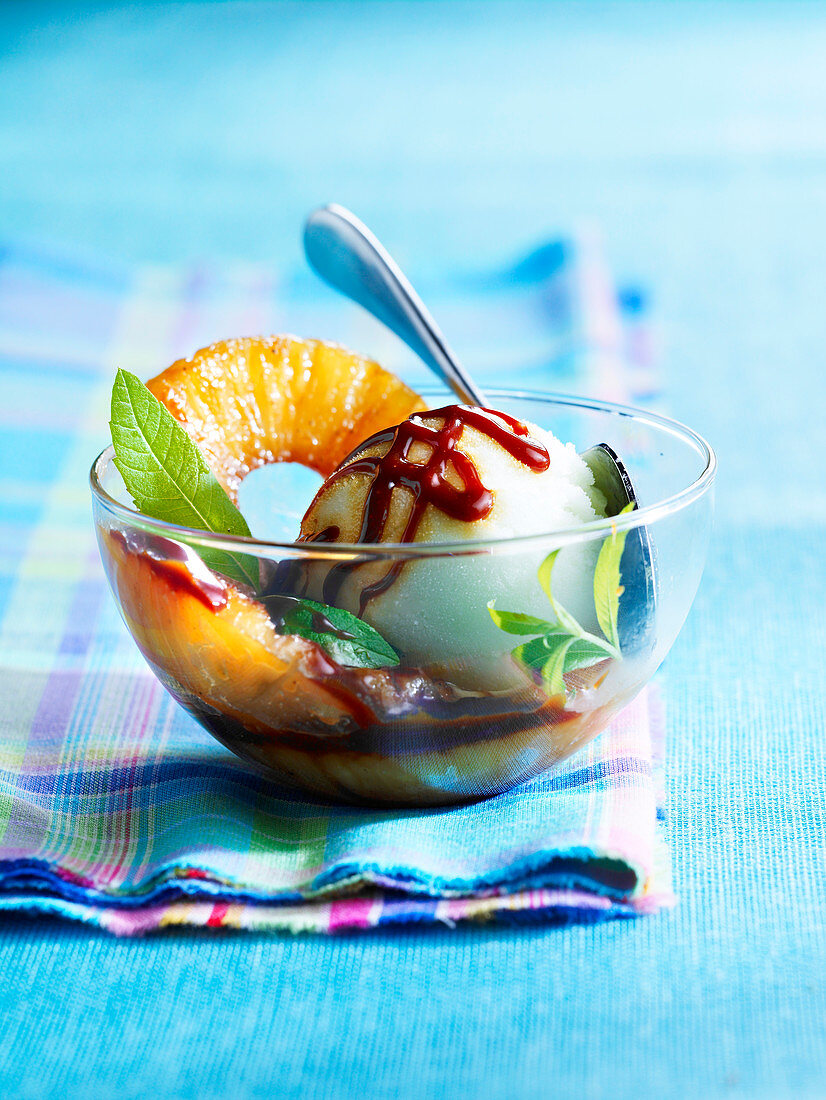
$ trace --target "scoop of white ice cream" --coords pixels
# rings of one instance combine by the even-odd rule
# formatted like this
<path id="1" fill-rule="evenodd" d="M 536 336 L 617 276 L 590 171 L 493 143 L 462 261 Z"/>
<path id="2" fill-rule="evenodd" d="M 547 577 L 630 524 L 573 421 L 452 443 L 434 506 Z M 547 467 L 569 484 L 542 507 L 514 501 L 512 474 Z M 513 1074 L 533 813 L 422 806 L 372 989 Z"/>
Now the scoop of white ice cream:
<path id="1" fill-rule="evenodd" d="M 321 487 L 301 523 L 302 540 L 324 542 L 399 542 L 432 543 L 495 540 L 561 530 L 604 516 L 605 500 L 594 487 L 592 474 L 572 444 L 563 444 L 550 431 L 500 415 L 453 406 L 430 413 L 416 414 L 399 427 L 368 440 Z M 522 612 L 553 621 L 554 613 L 537 579 L 538 566 L 553 547 L 552 539 L 537 545 L 498 545 L 473 554 L 451 552 L 409 560 L 396 570 L 386 562 L 310 566 L 306 596 L 345 608 L 365 619 L 399 651 L 405 664 L 421 666 L 470 690 L 496 690 L 516 686 L 524 676 L 509 655 L 520 639 L 499 630 L 490 617 L 487 601 L 494 600 L 498 609 Z M 599 541 L 562 548 L 553 570 L 554 595 L 586 629 L 598 631 L 593 596 L 593 577 Z"/>

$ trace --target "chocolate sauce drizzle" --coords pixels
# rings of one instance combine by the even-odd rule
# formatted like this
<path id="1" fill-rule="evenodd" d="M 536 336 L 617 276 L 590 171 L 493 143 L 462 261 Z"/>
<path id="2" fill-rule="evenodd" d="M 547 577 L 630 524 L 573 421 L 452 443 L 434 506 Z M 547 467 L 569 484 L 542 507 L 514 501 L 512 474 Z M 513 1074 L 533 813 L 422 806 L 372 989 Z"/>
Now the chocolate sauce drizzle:
<path id="1" fill-rule="evenodd" d="M 551 458 L 546 447 L 530 436 L 527 427 L 519 420 L 501 412 L 464 405 L 451 405 L 442 408 L 414 414 L 395 429 L 389 429 L 371 438 L 359 450 L 390 441 L 390 447 L 383 456 L 366 456 L 344 464 L 329 477 L 328 485 L 345 476 L 367 473 L 372 480 L 364 505 L 361 528 L 356 542 L 380 544 L 388 520 L 394 488 L 402 487 L 412 494 L 413 504 L 399 542 L 413 542 L 427 506 L 433 505 L 450 517 L 468 523 L 486 518 L 493 506 L 494 494 L 483 484 L 472 458 L 458 448 L 464 426 L 471 426 L 498 443 L 515 459 L 536 472 L 548 470 Z M 394 562 L 383 577 L 361 591 L 359 612 L 362 616 L 369 601 L 386 591 L 400 574 L 404 562 Z M 333 605 L 350 567 L 347 562 L 332 567 L 324 581 L 323 599 Z M 309 537 L 306 541 L 333 542 L 339 537 L 339 528 L 329 527 Z M 409 454 L 415 443 L 427 445 L 431 452 L 424 462 L 413 462 Z M 423 420 L 441 418 L 442 426 L 435 428 L 427 426 Z M 451 468 L 461 485 L 457 487 L 446 477 Z"/>

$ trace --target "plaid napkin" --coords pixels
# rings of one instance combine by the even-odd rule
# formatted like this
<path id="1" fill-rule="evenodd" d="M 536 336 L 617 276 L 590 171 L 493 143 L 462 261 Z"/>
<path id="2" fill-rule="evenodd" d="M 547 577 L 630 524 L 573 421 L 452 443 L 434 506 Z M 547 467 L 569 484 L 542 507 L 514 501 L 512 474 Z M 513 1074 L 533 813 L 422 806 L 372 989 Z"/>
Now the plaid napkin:
<path id="1" fill-rule="evenodd" d="M 322 289 L 308 274 L 247 265 L 127 268 L 27 247 L 7 247 L 0 252 L 0 686 L 0 909 L 60 914 L 128 936 L 175 924 L 322 932 L 417 921 L 452 924 L 462 919 L 587 920 L 649 912 L 671 901 L 668 854 L 662 839 L 662 707 L 655 686 L 643 693 L 600 738 L 555 772 L 487 802 L 459 808 L 376 812 L 297 800 L 248 770 L 173 703 L 146 667 L 119 620 L 98 560 L 90 522 L 87 474 L 92 458 L 107 441 L 108 397 L 114 368 L 122 365 L 145 377 L 206 342 L 232 334 L 289 331 L 336 340 L 372 354 L 416 385 L 425 375 L 398 343 L 360 311 Z M 456 346 L 483 381 L 509 364 L 508 384 L 545 385 L 639 404 L 656 399 L 658 389 L 644 299 L 633 287 L 617 292 L 592 236 L 550 243 L 505 272 L 456 272 L 449 281 L 424 279 L 422 287 Z"/>

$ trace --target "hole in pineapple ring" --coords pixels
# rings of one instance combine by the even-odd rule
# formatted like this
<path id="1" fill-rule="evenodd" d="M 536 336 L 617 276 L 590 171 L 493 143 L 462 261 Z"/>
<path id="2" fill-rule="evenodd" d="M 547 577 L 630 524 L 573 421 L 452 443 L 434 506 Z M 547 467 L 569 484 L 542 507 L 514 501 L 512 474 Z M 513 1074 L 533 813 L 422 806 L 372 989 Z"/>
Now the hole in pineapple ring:
<path id="1" fill-rule="evenodd" d="M 323 480 L 316 471 L 295 462 L 275 462 L 254 469 L 243 479 L 238 490 L 238 507 L 246 519 L 254 538 L 271 541 L 293 541 L 298 538 L 302 518 Z"/>

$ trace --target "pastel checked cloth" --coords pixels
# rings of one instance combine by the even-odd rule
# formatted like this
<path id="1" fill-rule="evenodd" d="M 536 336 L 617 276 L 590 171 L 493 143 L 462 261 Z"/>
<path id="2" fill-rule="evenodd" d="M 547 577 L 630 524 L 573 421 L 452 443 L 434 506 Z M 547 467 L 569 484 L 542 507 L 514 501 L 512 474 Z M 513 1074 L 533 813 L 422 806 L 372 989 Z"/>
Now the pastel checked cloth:
<path id="1" fill-rule="evenodd" d="M 247 769 L 178 708 L 153 677 L 119 621 L 99 564 L 91 527 L 87 475 L 91 460 L 107 442 L 108 398 L 114 370 L 120 365 L 147 377 L 179 356 L 222 336 L 283 331 L 333 339 L 374 355 L 415 385 L 426 377 L 402 347 L 365 314 L 321 288 L 309 274 L 244 265 L 127 268 L 26 247 L 0 251 L 0 768 L 0 909 L 62 915 L 129 936 L 172 925 L 328 932 L 417 921 L 451 924 L 463 919 L 590 920 L 651 912 L 671 901 L 668 853 L 662 835 L 663 710 L 655 687 L 643 692 L 603 736 L 554 773 L 482 804 L 442 810 L 372 811 L 298 801 Z M 638 403 L 656 400 L 657 387 L 645 301 L 635 289 L 616 290 L 593 236 L 546 244 L 516 266 L 497 274 L 463 273 L 421 285 L 451 338 L 483 382 L 508 364 L 507 383 L 550 387 Z"/>

